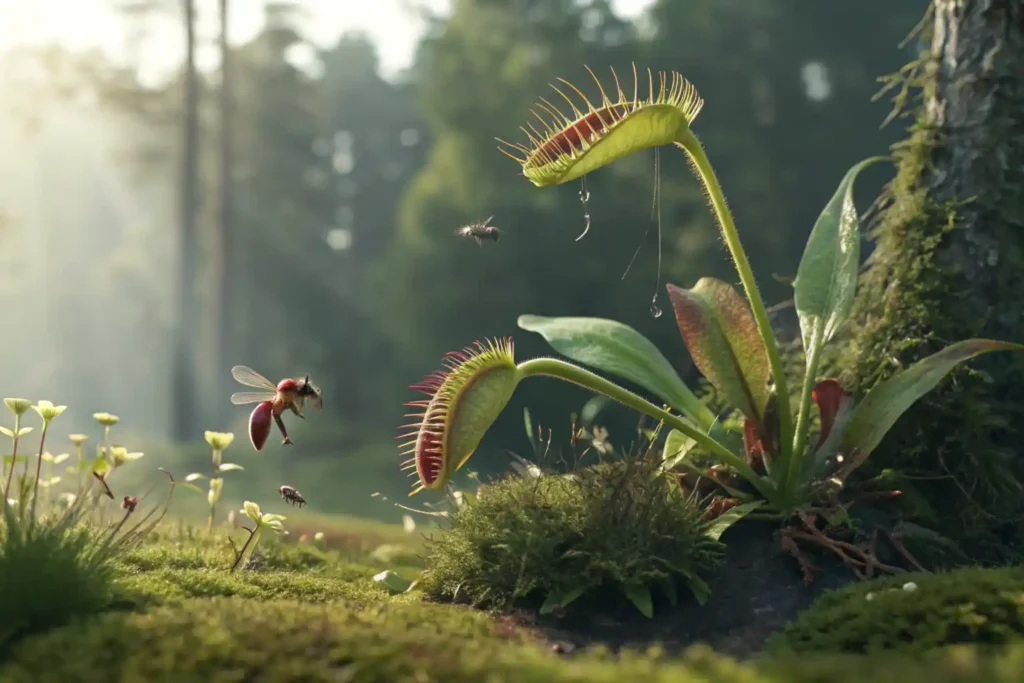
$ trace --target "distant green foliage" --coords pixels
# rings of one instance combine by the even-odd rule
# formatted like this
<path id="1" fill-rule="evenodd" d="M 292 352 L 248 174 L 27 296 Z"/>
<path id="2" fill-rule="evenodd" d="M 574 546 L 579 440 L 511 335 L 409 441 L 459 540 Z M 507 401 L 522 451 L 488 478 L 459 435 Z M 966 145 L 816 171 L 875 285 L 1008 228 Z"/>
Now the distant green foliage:
<path id="1" fill-rule="evenodd" d="M 505 609 L 520 601 L 564 605 L 585 593 L 611 588 L 620 596 L 628 585 L 657 590 L 658 585 L 666 582 L 670 599 L 689 585 L 701 592 L 720 559 L 722 545 L 706 537 L 698 508 L 666 485 L 666 479 L 655 475 L 656 459 L 631 458 L 577 470 L 571 478 L 549 475 L 533 478 L 508 478 L 480 487 L 478 499 L 453 511 L 449 528 L 428 541 L 424 582 L 426 591 L 442 599 L 467 599 L 474 603 Z"/>
<path id="2" fill-rule="evenodd" d="M 73 517 L 62 517 L 56 520 L 44 518 L 38 522 L 19 520 L 11 507 L 4 505 L 6 513 L 0 527 L 0 647 L 7 646 L 14 640 L 28 634 L 64 624 L 75 617 L 98 612 L 108 606 L 114 593 L 115 572 L 110 553 L 102 545 L 94 530 L 76 525 Z"/>
<path id="3" fill-rule="evenodd" d="M 1020 640 L 1024 634 L 1024 567 L 994 569 L 970 568 L 939 574 L 911 574 L 852 585 L 843 589 L 825 594 L 774 638 L 768 648 L 773 651 L 873 653 L 885 650 L 920 652 L 947 645 L 969 643 L 1000 645 Z M 916 585 L 916 589 L 907 591 L 903 587 L 908 581 Z"/>

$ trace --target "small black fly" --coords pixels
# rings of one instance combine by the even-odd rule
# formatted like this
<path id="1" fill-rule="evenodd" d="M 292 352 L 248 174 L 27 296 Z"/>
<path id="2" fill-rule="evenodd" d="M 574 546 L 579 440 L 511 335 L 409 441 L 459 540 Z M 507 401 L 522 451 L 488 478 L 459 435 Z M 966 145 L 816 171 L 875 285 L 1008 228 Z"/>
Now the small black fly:
<path id="1" fill-rule="evenodd" d="M 454 232 L 455 235 L 466 238 L 471 238 L 475 240 L 479 246 L 483 246 L 484 240 L 498 241 L 501 232 L 497 227 L 488 225 L 494 216 L 492 216 L 481 222 L 472 223 L 459 228 Z"/>

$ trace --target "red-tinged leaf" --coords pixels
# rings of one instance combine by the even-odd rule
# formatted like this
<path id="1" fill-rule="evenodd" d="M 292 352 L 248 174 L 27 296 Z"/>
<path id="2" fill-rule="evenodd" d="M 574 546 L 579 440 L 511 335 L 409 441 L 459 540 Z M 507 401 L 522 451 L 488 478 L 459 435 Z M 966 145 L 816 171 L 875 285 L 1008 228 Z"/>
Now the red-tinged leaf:
<path id="1" fill-rule="evenodd" d="M 726 283 L 712 278 L 702 278 L 689 290 L 669 284 L 667 288 L 681 334 L 696 366 L 726 399 L 748 418 L 761 426 L 769 394 L 769 364 L 766 351 L 747 303 L 735 289 Z"/>
<path id="2" fill-rule="evenodd" d="M 816 384 L 812 392 L 813 399 L 818 405 L 821 425 L 821 429 L 816 449 L 820 447 L 830 435 L 841 407 L 850 398 L 850 394 L 843 389 L 837 379 L 830 378 L 821 381 Z"/>
<path id="3" fill-rule="evenodd" d="M 745 457 L 748 464 L 759 474 L 764 474 L 764 444 L 759 436 L 756 422 L 747 418 L 744 422 L 744 430 L 743 437 Z"/>
<path id="4" fill-rule="evenodd" d="M 258 405 L 251 413 L 249 423 L 249 434 L 251 442 L 255 450 L 260 451 L 265 444 L 270 433 L 271 428 L 273 405 L 272 401 L 264 401 Z"/>
<path id="5" fill-rule="evenodd" d="M 844 477 L 862 464 L 900 417 L 919 399 L 932 390 L 960 363 L 986 353 L 997 351 L 1024 351 L 1024 345 L 988 339 L 971 339 L 955 343 L 936 353 L 921 360 L 895 376 L 875 386 L 854 409 L 842 433 L 839 450 L 847 459 L 843 469 Z"/>

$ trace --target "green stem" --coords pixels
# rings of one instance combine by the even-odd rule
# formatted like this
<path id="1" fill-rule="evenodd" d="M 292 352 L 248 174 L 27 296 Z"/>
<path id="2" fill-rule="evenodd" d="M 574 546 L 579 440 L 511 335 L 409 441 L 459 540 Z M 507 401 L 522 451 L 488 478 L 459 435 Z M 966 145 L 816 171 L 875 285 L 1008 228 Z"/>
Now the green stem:
<path id="1" fill-rule="evenodd" d="M 244 566 L 244 560 L 247 556 L 247 550 L 250 555 L 255 548 L 262 530 L 262 525 L 257 522 L 255 528 L 250 531 L 250 535 L 240 551 L 235 562 L 229 571 L 233 572 L 241 566 Z"/>
<path id="2" fill-rule="evenodd" d="M 805 451 L 808 434 L 808 423 L 810 412 L 810 405 L 818 367 L 822 345 L 812 339 L 806 363 L 806 371 L 802 388 L 795 430 L 793 449 L 784 477 L 783 490 L 787 495 L 792 493 L 795 487 L 805 459 Z"/>
<path id="3" fill-rule="evenodd" d="M 13 439 L 11 468 L 8 475 L 4 490 L 4 505 L 7 505 L 6 501 L 9 500 L 9 492 L 15 469 L 20 427 L 20 415 L 16 414 L 15 418 L 14 435 Z"/>
<path id="4" fill-rule="evenodd" d="M 521 363 L 516 367 L 521 378 L 532 376 L 548 376 L 564 380 L 603 395 L 652 418 L 661 421 L 692 439 L 712 455 L 733 469 L 751 483 L 767 501 L 772 502 L 776 499 L 774 486 L 758 475 L 745 461 L 691 423 L 658 407 L 636 394 L 613 383 L 587 370 L 558 359 L 548 358 L 538 358 Z"/>
<path id="5" fill-rule="evenodd" d="M 37 462 L 36 473 L 30 511 L 30 520 L 34 525 L 36 517 L 36 506 L 38 495 L 39 483 L 44 445 L 49 422 L 44 419 L 42 428 Z"/>
<path id="6" fill-rule="evenodd" d="M 768 318 L 767 311 L 757 287 L 753 272 L 739 238 L 739 234 L 717 178 L 702 145 L 690 128 L 675 143 L 687 153 L 706 189 L 719 223 L 724 240 L 732 256 L 751 308 L 768 356 L 772 377 L 774 381 L 780 424 L 782 471 L 788 471 L 789 452 L 792 446 L 792 418 L 787 384 L 775 336 Z"/>

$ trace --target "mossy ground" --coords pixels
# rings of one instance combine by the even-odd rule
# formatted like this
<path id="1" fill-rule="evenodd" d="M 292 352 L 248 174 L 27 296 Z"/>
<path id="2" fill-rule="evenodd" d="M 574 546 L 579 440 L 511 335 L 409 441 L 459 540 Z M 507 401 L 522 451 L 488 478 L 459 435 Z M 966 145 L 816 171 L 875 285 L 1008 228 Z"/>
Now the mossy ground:
<path id="1" fill-rule="evenodd" d="M 371 578 L 385 566 L 369 552 L 357 557 L 348 547 L 319 549 L 308 543 L 268 540 L 254 569 L 229 573 L 233 553 L 223 531 L 175 533 L 172 529 L 119 558 L 116 600 L 108 611 L 22 640 L 0 662 L 0 680 L 12 683 L 32 681 L 188 682 L 283 681 L 421 682 L 425 681 L 564 682 L 639 680 L 672 683 L 791 683 L 929 680 L 938 683 L 1000 683 L 1018 680 L 1024 665 L 1024 645 L 983 654 L 970 649 L 940 650 L 918 658 L 896 655 L 876 657 L 787 653 L 741 663 L 698 646 L 675 658 L 658 651 L 610 653 L 599 647 L 565 657 L 552 652 L 551 644 L 538 631 L 469 607 L 433 603 L 419 590 L 392 596 Z M 418 575 L 416 566 L 397 567 L 408 579 Z M 411 551 L 419 545 L 414 534 L 405 541 Z"/>

